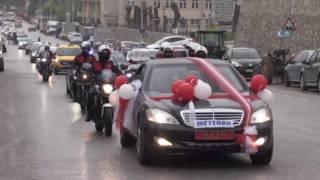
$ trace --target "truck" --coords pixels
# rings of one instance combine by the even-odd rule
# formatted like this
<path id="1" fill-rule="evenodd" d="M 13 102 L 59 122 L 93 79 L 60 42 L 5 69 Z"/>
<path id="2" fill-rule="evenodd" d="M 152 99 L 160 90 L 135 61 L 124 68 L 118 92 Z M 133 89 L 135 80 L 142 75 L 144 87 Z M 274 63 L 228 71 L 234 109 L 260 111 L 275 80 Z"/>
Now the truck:
<path id="1" fill-rule="evenodd" d="M 222 59 L 222 58 L 225 53 L 227 49 L 225 46 L 224 37 L 225 31 L 199 31 L 191 33 L 191 37 L 195 40 L 194 41 L 207 48 L 208 52 L 208 56 L 211 58 L 215 58 Z"/>
<path id="2" fill-rule="evenodd" d="M 68 34 L 71 32 L 77 32 L 78 27 L 77 26 L 75 23 L 70 23 L 64 22 L 63 24 L 62 22 L 62 27 L 61 32 L 59 36 L 59 38 L 64 40 L 68 40 Z"/>
<path id="3" fill-rule="evenodd" d="M 54 35 L 56 34 L 59 23 L 58 21 L 48 21 L 46 25 L 45 32 L 47 35 Z"/>

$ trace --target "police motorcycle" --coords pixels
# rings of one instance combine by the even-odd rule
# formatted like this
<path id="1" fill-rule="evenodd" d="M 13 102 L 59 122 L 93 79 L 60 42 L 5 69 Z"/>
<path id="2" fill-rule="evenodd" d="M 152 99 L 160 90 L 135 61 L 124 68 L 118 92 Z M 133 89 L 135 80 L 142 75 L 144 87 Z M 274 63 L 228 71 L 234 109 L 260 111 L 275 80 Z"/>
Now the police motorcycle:
<path id="1" fill-rule="evenodd" d="M 81 108 L 81 110 L 85 110 L 86 100 L 86 95 L 92 85 L 93 78 L 92 65 L 89 63 L 83 63 L 82 67 L 76 72 L 74 76 L 75 82 L 74 81 L 75 85 L 74 90 L 76 92 L 73 92 L 75 101 L 79 103 Z"/>
<path id="2" fill-rule="evenodd" d="M 53 71 L 52 58 L 47 57 L 45 58 L 38 58 L 37 61 L 37 69 L 40 74 L 41 76 L 42 74 L 42 78 L 43 82 L 48 82 L 48 81 L 50 77 L 53 73 Z"/>
<path id="3" fill-rule="evenodd" d="M 113 84 L 116 76 L 117 75 L 110 70 L 103 70 L 100 76 L 96 77 L 96 81 L 94 82 L 92 87 L 90 91 L 91 91 L 92 96 L 90 101 L 87 105 L 86 109 L 88 112 L 88 108 L 91 108 L 92 112 L 92 116 L 91 118 L 94 123 L 95 123 L 95 127 L 98 132 L 102 132 L 104 129 L 105 136 L 110 137 L 112 134 L 112 127 L 113 123 L 114 111 L 113 107 L 109 102 L 109 95 L 113 92 L 114 88 Z M 87 95 L 87 99 L 89 98 Z"/>

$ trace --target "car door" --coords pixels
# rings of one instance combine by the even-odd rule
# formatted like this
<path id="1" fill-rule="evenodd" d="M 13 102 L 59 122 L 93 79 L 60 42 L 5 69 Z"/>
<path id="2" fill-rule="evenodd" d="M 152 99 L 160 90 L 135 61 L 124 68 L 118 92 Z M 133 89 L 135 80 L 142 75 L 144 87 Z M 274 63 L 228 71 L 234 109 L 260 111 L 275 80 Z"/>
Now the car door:
<path id="1" fill-rule="evenodd" d="M 316 61 L 317 57 L 319 53 L 317 52 L 316 51 L 306 63 L 304 63 L 303 70 L 305 81 L 308 84 L 312 83 L 313 75 L 312 75 L 313 73 L 312 66 Z"/>
<path id="2" fill-rule="evenodd" d="M 303 65 L 302 66 L 302 61 L 307 59 L 308 53 L 306 52 L 301 52 L 294 58 L 292 64 L 289 64 L 287 68 L 288 75 L 291 82 L 299 82 L 300 80 L 301 69 Z"/>
<path id="3" fill-rule="evenodd" d="M 310 81 L 315 85 L 317 85 L 318 81 L 319 74 L 320 62 L 320 54 L 319 52 L 316 59 L 311 65 L 311 70 L 312 72 Z"/>

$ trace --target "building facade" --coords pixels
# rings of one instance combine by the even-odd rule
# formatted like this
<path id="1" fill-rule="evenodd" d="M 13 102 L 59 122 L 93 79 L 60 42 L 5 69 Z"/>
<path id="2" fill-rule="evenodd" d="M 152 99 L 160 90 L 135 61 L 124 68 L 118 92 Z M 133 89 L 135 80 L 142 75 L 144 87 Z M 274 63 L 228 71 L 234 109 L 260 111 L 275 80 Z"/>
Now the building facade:
<path id="1" fill-rule="evenodd" d="M 82 18 L 82 23 L 84 24 L 93 26 L 98 25 L 101 23 L 101 1 L 104 1 L 102 0 L 81 0 L 82 12 L 81 14 Z"/>
<path id="2" fill-rule="evenodd" d="M 101 24 L 105 26 L 111 25 L 122 26 L 137 28 L 141 28 L 168 32 L 177 31 L 183 32 L 187 31 L 206 30 L 218 25 L 223 29 L 228 31 L 232 29 L 232 22 L 235 0 L 116 0 L 100 0 L 101 9 L 100 10 Z M 82 0 L 85 1 L 95 1 L 93 0 Z"/>

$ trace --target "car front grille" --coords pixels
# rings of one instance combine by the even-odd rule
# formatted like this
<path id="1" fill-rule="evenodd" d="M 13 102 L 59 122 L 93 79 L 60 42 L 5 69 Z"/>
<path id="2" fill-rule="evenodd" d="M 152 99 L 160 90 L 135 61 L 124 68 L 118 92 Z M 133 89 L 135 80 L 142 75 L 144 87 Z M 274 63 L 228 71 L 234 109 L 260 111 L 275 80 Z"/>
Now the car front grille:
<path id="1" fill-rule="evenodd" d="M 217 108 L 214 108 L 210 109 L 195 109 L 195 118 L 193 119 L 200 120 L 222 120 L 220 121 L 227 120 L 232 120 L 233 122 L 233 126 L 237 126 L 241 125 L 244 115 L 244 111 L 239 109 L 233 109 Z M 190 110 L 184 110 L 180 112 L 180 114 L 184 122 L 187 126 L 194 127 L 195 122 L 192 121 Z"/>

